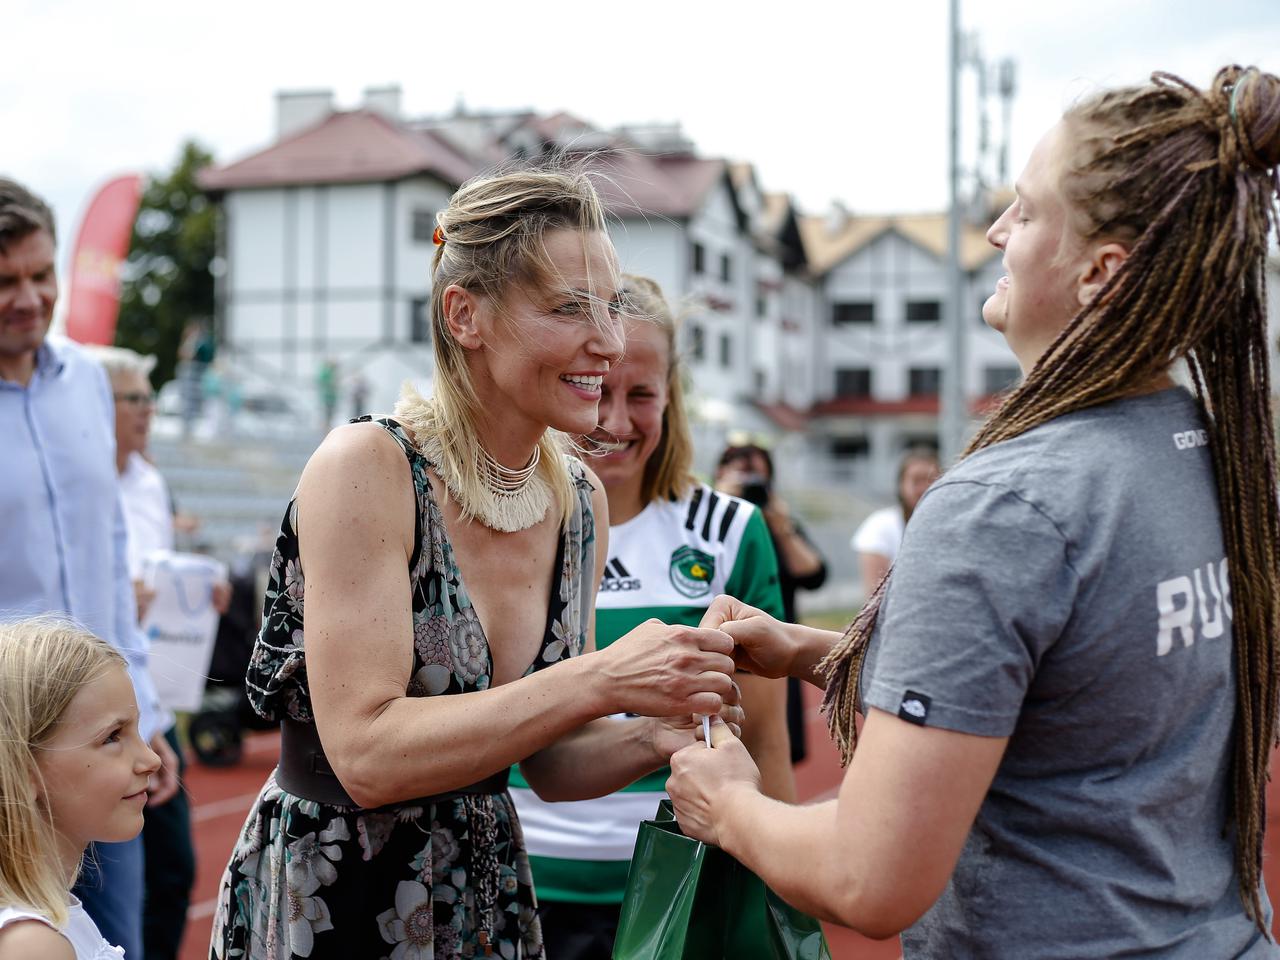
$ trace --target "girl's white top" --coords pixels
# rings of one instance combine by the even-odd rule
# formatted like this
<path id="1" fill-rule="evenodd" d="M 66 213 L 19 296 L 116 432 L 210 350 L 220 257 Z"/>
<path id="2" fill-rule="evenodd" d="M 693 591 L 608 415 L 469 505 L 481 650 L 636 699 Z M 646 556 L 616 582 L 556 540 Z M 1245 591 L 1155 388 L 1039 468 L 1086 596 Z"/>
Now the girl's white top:
<path id="1" fill-rule="evenodd" d="M 47 917 L 35 911 L 13 906 L 0 907 L 0 930 L 12 923 L 25 920 L 37 920 L 57 930 L 72 944 L 77 960 L 121 960 L 126 955 L 121 947 L 110 945 L 102 936 L 91 918 L 87 915 L 78 899 L 71 896 L 69 906 L 69 918 L 64 926 L 58 927 Z"/>

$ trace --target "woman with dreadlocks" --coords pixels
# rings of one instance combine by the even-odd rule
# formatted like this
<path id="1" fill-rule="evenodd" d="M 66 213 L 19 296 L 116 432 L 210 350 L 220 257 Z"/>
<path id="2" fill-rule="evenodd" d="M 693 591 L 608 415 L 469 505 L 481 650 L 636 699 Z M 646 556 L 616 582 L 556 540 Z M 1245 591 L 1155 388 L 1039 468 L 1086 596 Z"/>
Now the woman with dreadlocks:
<path id="1" fill-rule="evenodd" d="M 837 800 L 799 809 L 762 797 L 748 754 L 719 726 L 718 749 L 681 750 L 668 785 L 684 832 L 724 847 L 798 907 L 882 938 L 903 931 L 904 956 L 911 958 L 1280 957 L 1269 935 L 1271 910 L 1261 878 L 1264 791 L 1277 711 L 1277 572 L 1280 547 L 1264 292 L 1268 231 L 1275 225 L 1280 153 L 1280 78 L 1229 66 L 1204 91 L 1163 73 L 1141 87 L 1104 92 L 1072 108 L 1036 147 L 1017 186 L 1017 199 L 988 232 L 1008 270 L 982 311 L 1015 352 L 1026 378 L 919 504 L 894 567 L 844 637 L 778 622 L 727 597 L 705 619 L 735 637 L 740 667 L 828 682 L 829 720 L 850 764 Z M 1190 390 L 1174 385 L 1174 366 L 1185 366 Z"/>

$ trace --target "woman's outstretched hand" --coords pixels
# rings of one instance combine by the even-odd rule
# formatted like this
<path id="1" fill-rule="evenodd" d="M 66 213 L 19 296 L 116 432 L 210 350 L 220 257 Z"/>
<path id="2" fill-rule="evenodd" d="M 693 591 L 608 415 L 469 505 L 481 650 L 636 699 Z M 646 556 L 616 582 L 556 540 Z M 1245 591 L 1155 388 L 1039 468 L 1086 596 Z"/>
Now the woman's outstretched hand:
<path id="1" fill-rule="evenodd" d="M 718 715 L 727 703 L 735 703 L 736 687 L 732 679 L 735 666 L 732 656 L 734 642 L 725 632 L 714 629 L 667 625 L 651 618 L 595 654 L 613 706 L 611 711 L 660 718 L 697 714 Z"/>
<path id="2" fill-rule="evenodd" d="M 754 675 L 771 678 L 777 678 L 789 676 L 795 656 L 794 645 L 788 636 L 784 624 L 763 611 L 748 605 L 729 595 L 720 595 L 715 599 L 702 618 L 701 627 L 723 631 L 733 639 L 735 646 L 732 654 L 738 668 Z"/>
<path id="3" fill-rule="evenodd" d="M 721 820 L 719 813 L 733 803 L 733 797 L 743 791 L 758 793 L 760 789 L 760 773 L 746 748 L 722 721 L 712 720 L 712 750 L 700 742 L 680 749 L 671 759 L 672 774 L 667 783 L 667 790 L 673 802 L 680 829 L 687 836 L 719 846 L 724 846 L 717 825 Z"/>

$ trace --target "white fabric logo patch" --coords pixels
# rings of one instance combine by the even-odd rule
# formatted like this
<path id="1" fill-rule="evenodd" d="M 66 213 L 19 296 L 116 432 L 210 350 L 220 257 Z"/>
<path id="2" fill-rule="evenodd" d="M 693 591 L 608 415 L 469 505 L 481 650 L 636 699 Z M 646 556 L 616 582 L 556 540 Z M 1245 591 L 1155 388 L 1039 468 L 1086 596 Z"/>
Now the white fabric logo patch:
<path id="1" fill-rule="evenodd" d="M 898 714 L 899 718 L 918 725 L 924 725 L 926 722 L 932 698 L 912 690 L 906 690 L 900 704 Z"/>

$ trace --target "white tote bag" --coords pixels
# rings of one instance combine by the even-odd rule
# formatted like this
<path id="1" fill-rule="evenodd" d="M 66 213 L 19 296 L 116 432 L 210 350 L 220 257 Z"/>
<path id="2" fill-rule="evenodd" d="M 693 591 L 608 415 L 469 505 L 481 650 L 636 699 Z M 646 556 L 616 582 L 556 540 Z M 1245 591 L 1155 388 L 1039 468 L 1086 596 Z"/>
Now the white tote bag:
<path id="1" fill-rule="evenodd" d="M 227 579 L 227 567 L 208 556 L 157 550 L 144 557 L 142 575 L 143 583 L 155 593 L 141 625 L 151 644 L 150 669 L 161 704 L 174 711 L 194 711 L 199 708 L 212 655 L 219 617 L 211 599 L 214 583 Z"/>

